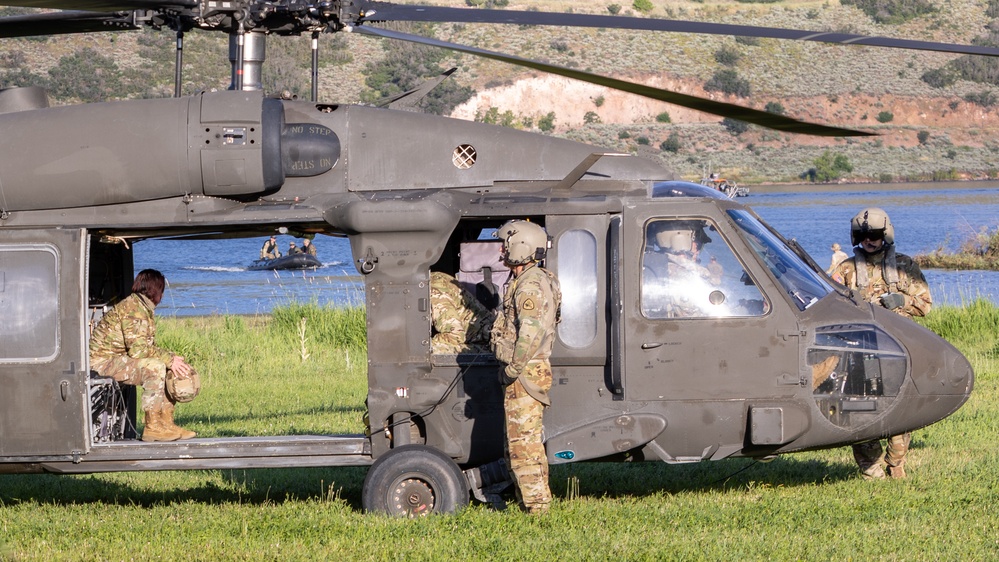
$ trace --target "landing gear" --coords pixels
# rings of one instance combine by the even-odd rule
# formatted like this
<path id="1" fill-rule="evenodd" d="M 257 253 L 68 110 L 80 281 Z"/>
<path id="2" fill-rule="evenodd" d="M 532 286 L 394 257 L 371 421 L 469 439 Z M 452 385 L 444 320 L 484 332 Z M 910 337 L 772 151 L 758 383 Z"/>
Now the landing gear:
<path id="1" fill-rule="evenodd" d="M 386 513 L 395 516 L 413 518 L 425 516 L 432 513 L 455 513 L 470 503 L 468 484 L 460 468 L 447 456 L 435 449 L 422 445 L 405 445 L 392 450 L 377 460 L 369 470 L 363 484 L 362 505 L 366 511 Z"/>

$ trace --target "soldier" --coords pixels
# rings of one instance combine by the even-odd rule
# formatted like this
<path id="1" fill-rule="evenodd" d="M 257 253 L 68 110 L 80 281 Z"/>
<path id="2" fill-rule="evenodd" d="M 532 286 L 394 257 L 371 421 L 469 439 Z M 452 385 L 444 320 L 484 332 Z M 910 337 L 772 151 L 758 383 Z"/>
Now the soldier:
<path id="1" fill-rule="evenodd" d="M 197 376 L 183 357 L 156 346 L 155 333 L 154 310 L 161 300 L 165 286 L 165 277 L 158 271 L 146 268 L 135 277 L 131 294 L 108 311 L 93 330 L 89 344 L 91 368 L 102 376 L 109 377 L 121 383 L 143 387 L 141 402 L 145 418 L 145 426 L 141 437 L 142 441 L 170 441 L 193 438 L 197 433 L 178 427 L 173 420 L 176 399 L 166 391 L 167 377 L 190 380 Z"/>
<path id="2" fill-rule="evenodd" d="M 306 238 L 303 241 L 303 245 L 301 251 L 316 258 L 317 255 L 317 251 L 315 246 L 310 239 Z"/>
<path id="3" fill-rule="evenodd" d="M 833 251 L 829 268 L 827 268 L 826 273 L 830 275 L 834 272 L 837 266 L 849 257 L 846 253 L 841 250 L 841 246 L 837 243 L 833 243 L 831 247 L 832 253 Z"/>
<path id="4" fill-rule="evenodd" d="M 295 242 L 291 241 L 289 244 L 289 246 L 287 254 L 290 256 L 290 255 L 294 255 L 302 252 L 302 250 L 298 248 Z"/>
<path id="5" fill-rule="evenodd" d="M 552 373 L 549 358 L 553 347 L 561 300 L 559 283 L 555 276 L 540 265 L 550 245 L 550 240 L 542 227 L 526 221 L 519 220 L 505 223 L 496 234 L 503 242 L 501 251 L 505 263 L 511 268 L 513 276 L 505 293 L 502 311 L 494 324 L 491 336 L 491 347 L 501 364 L 500 381 L 505 386 L 506 438 L 508 464 L 524 509 L 531 513 L 545 513 L 552 499 L 548 479 L 548 465 L 543 440 L 543 410 L 551 403 L 548 394 L 552 384 Z"/>
<path id="6" fill-rule="evenodd" d="M 706 296 L 711 287 L 708 283 L 713 277 L 711 270 L 697 263 L 696 255 L 699 251 L 700 239 L 706 236 L 701 229 L 683 222 L 665 221 L 660 225 L 652 226 L 660 229 L 655 233 L 656 247 L 648 246 L 643 261 L 643 290 L 647 295 L 643 310 L 656 318 L 681 318 L 703 316 L 707 313 L 699 305 L 706 303 Z M 718 281 L 721 282 L 721 266 L 715 262 Z"/>
<path id="7" fill-rule="evenodd" d="M 432 353 L 437 354 L 489 353 L 489 334 L 494 318 L 494 314 L 467 291 L 463 289 L 454 277 L 444 272 L 431 272 L 430 294 L 432 326 L 434 333 L 432 337 Z"/>
<path id="8" fill-rule="evenodd" d="M 854 257 L 846 260 L 837 266 L 832 275 L 833 279 L 857 291 L 865 301 L 882 306 L 908 318 L 923 316 L 929 312 L 932 304 L 929 287 L 918 265 L 909 256 L 895 252 L 893 227 L 887 214 L 880 208 L 869 208 L 861 211 L 851 221 L 851 239 L 854 246 Z M 911 433 L 892 436 L 888 439 L 887 454 L 882 458 L 883 449 L 879 439 L 854 445 L 853 450 L 855 459 L 865 479 L 885 478 L 886 473 L 893 478 L 905 478 L 904 466 L 911 438 Z"/>
<path id="9" fill-rule="evenodd" d="M 272 235 L 264 243 L 260 251 L 260 259 L 275 259 L 282 256 L 277 246 L 276 240 L 276 236 Z"/>

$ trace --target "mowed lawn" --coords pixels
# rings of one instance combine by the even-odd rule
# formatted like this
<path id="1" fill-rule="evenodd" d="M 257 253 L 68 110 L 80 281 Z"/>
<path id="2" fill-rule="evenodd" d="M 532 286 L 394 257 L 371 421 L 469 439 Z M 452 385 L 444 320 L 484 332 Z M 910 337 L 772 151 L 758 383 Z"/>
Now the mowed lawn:
<path id="1" fill-rule="evenodd" d="M 993 560 L 999 556 L 999 472 L 998 309 L 977 301 L 965 307 L 936 310 L 924 323 L 953 342 L 969 356 L 977 372 L 976 388 L 969 402 L 952 417 L 914 434 L 907 481 L 866 482 L 857 477 L 849 448 L 787 455 L 765 464 L 746 459 L 673 466 L 660 463 L 562 465 L 552 469 L 551 483 L 556 499 L 548 516 L 530 516 L 513 509 L 499 512 L 475 503 L 457 515 L 404 520 L 363 513 L 359 504 L 365 468 L 238 470 L 81 475 L 0 475 L 0 560 L 686 560 Z M 178 422 L 203 436 L 362 432 L 365 393 L 364 312 L 295 305 L 260 318 L 225 317 L 160 320 L 160 342 L 183 353 L 197 365 L 205 380 L 201 397 L 178 408 Z"/>

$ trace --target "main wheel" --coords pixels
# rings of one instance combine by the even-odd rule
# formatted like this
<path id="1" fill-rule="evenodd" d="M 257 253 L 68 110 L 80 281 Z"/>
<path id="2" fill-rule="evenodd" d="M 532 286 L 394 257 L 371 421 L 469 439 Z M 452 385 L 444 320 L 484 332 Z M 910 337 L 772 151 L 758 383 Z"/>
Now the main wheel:
<path id="1" fill-rule="evenodd" d="M 412 518 L 425 516 L 432 513 L 453 513 L 461 509 L 469 503 L 469 492 L 467 482 L 460 468 L 447 456 L 435 449 L 422 445 L 406 445 L 391 450 L 376 461 L 369 470 L 364 481 L 362 493 L 362 505 L 366 511 L 386 513 L 391 515 Z"/>

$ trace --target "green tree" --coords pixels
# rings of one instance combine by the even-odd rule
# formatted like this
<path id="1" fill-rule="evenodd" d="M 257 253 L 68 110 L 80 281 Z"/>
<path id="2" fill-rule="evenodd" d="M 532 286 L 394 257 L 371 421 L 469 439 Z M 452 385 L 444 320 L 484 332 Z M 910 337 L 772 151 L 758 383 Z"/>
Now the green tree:
<path id="1" fill-rule="evenodd" d="M 544 116 L 543 116 L 538 119 L 538 128 L 543 132 L 547 133 L 553 131 L 555 127 L 556 116 L 554 112 L 550 112 Z"/>
<path id="2" fill-rule="evenodd" d="M 620 13 L 621 9 L 621 5 L 619 4 L 612 3 L 607 6 L 607 8 L 608 12 L 612 15 L 616 15 Z"/>
<path id="3" fill-rule="evenodd" d="M 678 153 L 682 146 L 680 140 L 678 133 L 673 132 L 660 144 L 660 148 L 663 152 Z"/>
<path id="4" fill-rule="evenodd" d="M 894 117 L 893 113 L 889 111 L 880 111 L 876 117 L 876 120 L 881 123 L 887 123 L 893 121 Z"/>
<path id="5" fill-rule="evenodd" d="M 656 121 L 660 123 L 671 123 L 671 116 L 666 110 L 656 116 Z"/>
<path id="6" fill-rule="evenodd" d="M 853 167 L 846 155 L 826 150 L 822 155 L 813 162 L 815 167 L 809 170 L 806 174 L 813 182 L 827 182 L 834 181 L 840 178 L 844 175 L 853 171 Z"/>
<path id="7" fill-rule="evenodd" d="M 764 111 L 778 115 L 785 115 L 785 108 L 781 103 L 772 101 L 766 104 Z"/>
<path id="8" fill-rule="evenodd" d="M 653 3 L 649 0 L 634 0 L 633 4 L 633 8 L 637 11 L 643 13 L 648 13 L 653 11 L 654 7 Z"/>
<path id="9" fill-rule="evenodd" d="M 920 130 L 917 134 L 917 139 L 920 145 L 925 145 L 929 139 L 930 135 L 929 131 L 925 130 Z"/>
<path id="10" fill-rule="evenodd" d="M 743 121 L 726 117 L 721 121 L 722 126 L 730 133 L 737 136 L 745 132 L 749 129 L 749 124 Z"/>
<path id="11" fill-rule="evenodd" d="M 599 115 L 593 111 L 589 111 L 585 113 L 584 118 L 584 124 L 597 124 L 601 122 Z"/>
<path id="12" fill-rule="evenodd" d="M 741 57 L 741 54 L 737 48 L 726 44 L 714 53 L 714 57 L 717 63 L 727 66 L 733 67 L 737 64 Z"/>
<path id="13" fill-rule="evenodd" d="M 711 79 L 705 82 L 704 89 L 708 91 L 720 91 L 726 94 L 734 95 L 745 98 L 750 96 L 750 86 L 748 81 L 740 77 L 735 69 L 724 69 L 716 72 Z"/>

